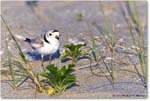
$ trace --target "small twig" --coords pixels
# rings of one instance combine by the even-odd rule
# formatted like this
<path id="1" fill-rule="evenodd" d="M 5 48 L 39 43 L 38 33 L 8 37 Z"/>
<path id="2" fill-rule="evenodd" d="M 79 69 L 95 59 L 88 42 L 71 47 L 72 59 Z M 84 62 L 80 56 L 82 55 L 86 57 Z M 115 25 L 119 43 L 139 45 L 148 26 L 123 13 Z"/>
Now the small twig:
<path id="1" fill-rule="evenodd" d="M 98 63 L 94 63 L 90 64 L 82 66 L 79 67 L 78 70 L 89 68 L 91 67 L 89 66 L 94 66 Z"/>
<path id="2" fill-rule="evenodd" d="M 17 88 L 22 85 L 25 81 L 26 81 L 31 77 L 25 77 L 25 78 L 22 82 L 17 85 Z"/>

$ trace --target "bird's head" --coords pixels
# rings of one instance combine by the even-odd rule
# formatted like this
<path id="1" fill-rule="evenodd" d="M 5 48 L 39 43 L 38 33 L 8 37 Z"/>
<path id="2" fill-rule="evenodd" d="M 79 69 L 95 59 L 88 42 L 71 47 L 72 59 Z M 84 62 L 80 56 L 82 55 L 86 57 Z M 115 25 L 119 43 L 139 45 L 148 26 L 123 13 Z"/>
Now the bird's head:
<path id="1" fill-rule="evenodd" d="M 58 30 L 51 30 L 46 33 L 47 40 L 54 39 L 59 40 L 59 37 L 60 35 Z"/>

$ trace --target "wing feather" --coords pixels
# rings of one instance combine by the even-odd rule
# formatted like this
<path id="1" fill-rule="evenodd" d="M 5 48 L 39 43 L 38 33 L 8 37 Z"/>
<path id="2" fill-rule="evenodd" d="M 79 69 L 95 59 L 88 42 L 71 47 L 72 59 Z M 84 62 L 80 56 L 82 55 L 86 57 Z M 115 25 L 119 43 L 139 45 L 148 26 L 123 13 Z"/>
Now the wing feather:
<path id="1" fill-rule="evenodd" d="M 32 39 L 30 45 L 31 43 L 32 48 L 35 49 L 43 47 L 44 43 L 43 40 L 39 39 Z"/>

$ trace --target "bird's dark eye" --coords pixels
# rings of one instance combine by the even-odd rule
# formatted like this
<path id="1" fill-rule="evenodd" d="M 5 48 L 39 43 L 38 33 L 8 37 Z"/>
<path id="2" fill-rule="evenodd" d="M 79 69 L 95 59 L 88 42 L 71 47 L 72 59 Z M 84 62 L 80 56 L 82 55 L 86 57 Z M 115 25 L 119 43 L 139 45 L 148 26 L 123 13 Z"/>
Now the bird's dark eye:
<path id="1" fill-rule="evenodd" d="M 50 32 L 49 36 L 53 35 L 51 34 Z"/>

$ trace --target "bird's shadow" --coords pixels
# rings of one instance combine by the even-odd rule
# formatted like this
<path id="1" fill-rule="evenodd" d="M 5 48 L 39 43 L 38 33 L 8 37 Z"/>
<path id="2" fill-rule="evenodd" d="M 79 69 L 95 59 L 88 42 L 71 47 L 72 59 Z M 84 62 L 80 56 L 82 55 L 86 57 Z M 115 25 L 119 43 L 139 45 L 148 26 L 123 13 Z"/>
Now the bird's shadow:
<path id="1" fill-rule="evenodd" d="M 32 58 L 32 59 L 37 61 L 42 60 L 41 54 L 37 52 L 33 51 L 34 52 L 29 51 L 25 53 Z M 53 54 L 51 56 L 51 60 L 58 59 L 60 56 L 60 51 L 58 50 Z M 43 57 L 43 61 L 48 61 L 50 56 L 51 55 L 46 55 Z"/>
<path id="2" fill-rule="evenodd" d="M 25 53 L 34 60 L 39 61 L 43 60 L 42 59 L 41 54 L 35 51 L 31 51 L 33 52 L 29 51 Z M 51 60 L 54 60 L 59 58 L 61 54 L 60 55 L 60 50 L 58 50 L 53 54 L 51 56 Z M 50 56 L 51 55 L 45 55 L 43 58 L 44 61 L 48 61 Z M 70 58 L 64 58 L 66 59 L 61 59 L 61 62 L 64 63 L 71 60 Z M 78 59 L 78 60 L 85 59 L 91 59 L 91 58 L 87 56 L 83 56 L 79 58 Z"/>

